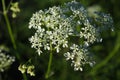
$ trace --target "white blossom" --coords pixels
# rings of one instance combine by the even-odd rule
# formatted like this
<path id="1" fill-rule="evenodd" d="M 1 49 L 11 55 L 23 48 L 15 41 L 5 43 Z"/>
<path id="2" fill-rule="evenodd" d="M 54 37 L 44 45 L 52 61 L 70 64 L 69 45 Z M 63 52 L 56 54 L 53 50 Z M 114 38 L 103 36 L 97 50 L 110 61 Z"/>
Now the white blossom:
<path id="1" fill-rule="evenodd" d="M 72 64 L 71 62 L 71 66 L 74 66 L 74 69 L 75 71 L 78 70 L 82 71 L 83 70 L 82 66 L 85 64 L 90 64 L 91 65 L 94 63 L 88 58 L 90 57 L 87 57 L 89 53 L 88 50 L 78 45 L 74 44 L 70 47 L 70 52 L 65 53 L 64 55 L 66 58 L 66 60 L 71 60 Z"/>
<path id="2" fill-rule="evenodd" d="M 29 24 L 29 28 L 32 29 L 32 28 L 35 29 L 34 37 L 33 35 L 29 40 L 32 45 L 30 46 L 33 48 L 35 48 L 39 55 L 45 51 L 45 50 L 49 51 L 51 50 L 55 50 L 58 54 L 62 49 L 67 48 L 71 51 L 69 51 L 63 54 L 66 58 L 66 60 L 71 60 L 71 65 L 74 66 L 74 70 L 78 70 L 82 71 L 84 69 L 82 68 L 84 64 L 88 64 L 93 65 L 93 61 L 89 60 L 90 56 L 88 55 L 90 54 L 88 49 L 90 45 L 97 41 L 101 42 L 102 40 L 101 36 L 100 38 L 100 33 L 102 30 L 101 28 L 105 26 L 107 27 L 105 28 L 111 28 L 110 24 L 109 26 L 109 21 L 112 25 L 112 19 L 109 15 L 105 14 L 94 13 L 99 16 L 97 16 L 91 17 L 85 8 L 80 3 L 75 1 L 70 1 L 72 2 L 65 3 L 64 5 L 56 7 L 57 6 L 50 7 L 49 9 L 41 10 L 33 14 L 33 15 L 30 20 Z M 76 41 L 80 40 L 79 41 L 76 45 L 76 42 L 72 42 L 71 38 L 74 38 L 77 37 L 76 40 Z M 103 21 L 102 19 L 103 17 Z M 101 25 L 98 25 L 99 24 Z"/>
<path id="3" fill-rule="evenodd" d="M 0 49 L 0 72 L 4 72 L 4 70 L 5 70 L 15 61 L 15 57 L 13 57 L 2 52 L 2 49 Z"/>

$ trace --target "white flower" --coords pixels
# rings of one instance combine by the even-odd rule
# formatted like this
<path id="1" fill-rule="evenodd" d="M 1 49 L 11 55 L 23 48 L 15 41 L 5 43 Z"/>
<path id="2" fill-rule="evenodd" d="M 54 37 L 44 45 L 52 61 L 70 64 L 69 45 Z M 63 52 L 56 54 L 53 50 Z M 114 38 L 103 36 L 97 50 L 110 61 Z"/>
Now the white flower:
<path id="1" fill-rule="evenodd" d="M 82 71 L 83 70 L 82 66 L 85 64 L 89 64 L 92 65 L 92 61 L 87 57 L 89 53 L 87 49 L 83 48 L 82 47 L 75 44 L 73 44 L 70 48 L 70 52 L 65 53 L 64 55 L 66 58 L 66 60 L 71 60 L 72 63 L 70 64 L 75 67 L 74 68 L 75 71 L 78 70 Z"/>
<path id="2" fill-rule="evenodd" d="M 6 67 L 8 67 L 15 61 L 15 57 L 9 56 L 11 55 L 6 55 L 5 52 L 4 54 L 0 48 L 0 72 L 2 72 L 8 68 Z"/>
<path id="3" fill-rule="evenodd" d="M 29 25 L 30 30 L 32 28 L 36 30 L 35 34 L 29 40 L 32 45 L 31 46 L 31 47 L 36 49 L 39 55 L 44 52 L 44 50 L 48 51 L 55 50 L 58 54 L 62 49 L 67 48 L 71 50 L 67 52 L 63 55 L 66 57 L 66 60 L 71 60 L 71 65 L 74 66 L 74 70 L 83 70 L 83 68 L 82 68 L 84 64 L 88 64 L 92 65 L 93 63 L 93 61 L 89 60 L 89 50 L 88 52 L 89 45 L 90 45 L 97 41 L 101 42 L 102 40 L 102 38 L 100 38 L 100 33 L 102 29 L 101 28 L 105 26 L 107 28 L 109 27 L 110 29 L 112 22 L 113 22 L 111 17 L 108 15 L 96 13 L 98 16 L 92 17 L 87 14 L 89 14 L 85 8 L 78 2 L 74 1 L 72 1 L 67 3 L 62 6 L 57 6 L 59 7 L 54 6 L 48 9 L 37 11 L 39 12 L 34 13 L 30 20 Z M 75 38 L 77 40 L 74 42 L 71 40 Z M 111 23 L 110 25 L 108 24 Z M 103 21 L 102 19 L 103 17 Z M 99 24 L 101 25 L 98 25 Z M 70 46 L 71 45 L 73 46 Z"/>
<path id="4" fill-rule="evenodd" d="M 48 9 L 50 10 L 41 11 L 41 9 L 38 13 L 37 11 L 35 14 L 34 13 L 31 19 L 29 24 L 29 28 L 33 28 L 36 29 L 35 35 L 33 36 L 29 39 L 32 44 L 32 47 L 39 50 L 36 51 L 40 54 L 41 53 L 42 53 L 41 47 L 42 48 L 43 46 L 44 50 L 50 50 L 50 42 L 55 48 L 57 53 L 59 52 L 61 44 L 63 48 L 64 47 L 68 47 L 68 43 L 67 39 L 69 34 L 71 34 L 72 30 L 70 27 L 71 27 L 71 24 L 69 19 L 67 18 L 62 17 L 62 15 L 65 15 L 62 13 L 62 9 L 59 7 L 55 7 L 55 6 L 51 8 Z"/>

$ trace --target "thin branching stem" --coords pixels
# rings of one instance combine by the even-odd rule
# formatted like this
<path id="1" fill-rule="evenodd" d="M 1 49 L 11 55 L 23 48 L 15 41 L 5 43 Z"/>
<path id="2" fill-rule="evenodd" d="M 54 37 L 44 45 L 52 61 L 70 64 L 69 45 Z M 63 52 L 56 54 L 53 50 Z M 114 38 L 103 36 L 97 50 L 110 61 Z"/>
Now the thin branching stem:
<path id="1" fill-rule="evenodd" d="M 9 7 L 12 1 L 12 0 L 10 2 L 8 7 L 7 8 L 6 10 L 5 0 L 2 0 L 3 14 L 3 15 L 5 19 L 6 24 L 7 26 L 8 32 L 10 36 L 11 41 L 14 49 L 17 50 L 17 48 L 13 34 L 10 23 L 9 19 L 7 15 Z M 24 80 L 27 80 L 27 78 L 26 74 L 23 74 L 23 76 Z M 19 56 L 20 55 L 16 54 L 17 59 L 20 60 Z"/>
<path id="2" fill-rule="evenodd" d="M 13 0 L 11 0 L 6 10 L 8 13 L 8 11 Z"/>
<path id="3" fill-rule="evenodd" d="M 46 80 L 49 76 L 50 74 L 50 72 L 52 61 L 53 53 L 52 52 L 53 48 L 52 50 L 52 44 L 50 44 L 50 50 L 51 48 L 50 52 L 48 65 L 47 71 L 45 75 Z"/>
<path id="4" fill-rule="evenodd" d="M 2 1 L 3 13 L 6 23 L 7 27 L 10 37 L 11 41 L 13 45 L 14 49 L 16 49 L 16 45 L 15 41 L 11 27 L 9 19 L 7 15 L 7 13 L 5 5 L 5 1 L 3 0 Z"/>

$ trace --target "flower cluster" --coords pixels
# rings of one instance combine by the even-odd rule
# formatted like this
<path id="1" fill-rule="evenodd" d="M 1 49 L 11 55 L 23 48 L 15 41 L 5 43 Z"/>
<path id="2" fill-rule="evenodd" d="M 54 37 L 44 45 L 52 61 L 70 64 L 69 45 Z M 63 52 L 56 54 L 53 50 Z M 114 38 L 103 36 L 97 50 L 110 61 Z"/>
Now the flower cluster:
<path id="1" fill-rule="evenodd" d="M 37 30 L 36 31 L 35 35 L 30 38 L 30 42 L 32 43 L 32 47 L 36 49 L 37 49 L 37 51 L 39 54 L 42 53 L 41 47 L 42 48 L 43 46 L 44 50 L 50 50 L 51 46 L 50 48 L 50 45 L 54 46 L 54 48 L 58 54 L 59 50 L 60 52 L 60 47 L 62 44 L 62 47 L 68 47 L 68 40 L 67 42 L 68 35 L 72 34 L 71 23 L 71 21 L 63 15 L 62 16 L 62 11 L 60 7 L 54 7 L 52 8 L 48 8 L 50 9 L 45 11 L 39 10 L 41 11 L 37 12 L 34 14 L 33 15 L 31 19 L 29 24 L 29 28 L 33 28 Z"/>
<path id="2" fill-rule="evenodd" d="M 24 65 L 21 64 L 18 68 L 19 71 L 20 69 L 21 73 L 25 73 L 26 72 L 32 76 L 35 76 L 34 69 L 35 68 L 34 65 L 30 65 L 22 64 Z"/>
<path id="3" fill-rule="evenodd" d="M 4 70 L 8 68 L 15 60 L 15 57 L 9 56 L 11 55 L 6 55 L 5 52 L 4 54 L 0 48 L 0 72 L 4 72 Z"/>
<path id="4" fill-rule="evenodd" d="M 113 31 L 114 30 L 113 25 L 113 21 L 111 16 L 109 15 L 111 14 L 108 14 L 102 13 L 98 12 L 93 13 L 96 15 L 95 18 L 94 22 L 95 21 L 96 22 L 96 26 L 99 26 L 99 28 L 98 28 L 100 32 L 107 29 L 111 29 Z"/>
<path id="5" fill-rule="evenodd" d="M 66 58 L 66 60 L 72 60 L 72 61 L 71 65 L 74 66 L 74 70 L 76 71 L 77 70 L 81 70 L 82 71 L 83 70 L 82 66 L 87 63 L 88 64 L 90 64 L 90 66 L 94 66 L 92 65 L 96 62 L 92 61 L 91 62 L 91 57 L 89 56 L 88 58 L 89 53 L 87 49 L 85 48 L 81 48 L 83 47 L 75 44 L 73 44 L 70 48 L 70 52 L 65 53 L 64 55 Z"/>
<path id="6" fill-rule="evenodd" d="M 12 17 L 15 18 L 16 18 L 18 12 L 20 12 L 20 9 L 18 5 L 20 3 L 16 2 L 15 3 L 11 3 L 11 5 L 10 9 L 12 12 Z"/>
<path id="7" fill-rule="evenodd" d="M 102 39 L 100 37 L 100 31 L 102 27 L 100 26 L 106 26 L 106 28 L 111 28 L 111 26 L 107 27 L 107 26 L 111 20 L 111 25 L 112 23 L 112 19 L 109 15 L 105 14 L 101 14 L 101 17 L 98 13 L 97 16 L 91 17 L 88 12 L 80 3 L 75 1 L 70 1 L 72 2 L 65 3 L 64 5 L 56 7 L 56 6 L 50 8 L 47 10 L 46 8 L 44 11 L 42 10 L 39 11 L 34 14 L 33 15 L 30 20 L 29 25 L 29 29 L 34 28 L 36 31 L 34 35 L 29 40 L 32 45 L 31 47 L 36 49 L 39 55 L 45 50 L 50 51 L 51 49 L 56 51 L 58 54 L 62 48 L 67 48 L 70 50 L 63 55 L 66 57 L 66 60 L 72 60 L 72 61 L 71 65 L 74 66 L 74 70 L 81 70 L 82 72 L 82 66 L 85 64 L 90 64 L 90 65 L 94 63 L 93 61 L 89 60 L 89 53 L 88 49 L 90 44 L 92 44 L 96 41 L 102 41 Z M 76 42 L 74 42 L 70 40 L 72 38 L 76 38 Z M 104 16 L 104 20 L 102 22 L 102 15 Z M 98 22 L 100 23 L 98 26 Z M 77 42 L 79 43 L 76 43 Z"/>

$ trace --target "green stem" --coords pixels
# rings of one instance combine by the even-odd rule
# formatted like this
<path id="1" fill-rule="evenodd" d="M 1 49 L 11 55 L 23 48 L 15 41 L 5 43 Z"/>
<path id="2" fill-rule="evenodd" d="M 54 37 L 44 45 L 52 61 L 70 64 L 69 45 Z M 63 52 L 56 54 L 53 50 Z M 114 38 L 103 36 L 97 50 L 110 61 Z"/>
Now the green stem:
<path id="1" fill-rule="evenodd" d="M 24 73 L 23 75 L 22 73 L 24 80 L 28 80 L 26 74 Z"/>
<path id="2" fill-rule="evenodd" d="M 53 57 L 52 48 L 52 44 L 50 44 L 50 47 L 51 51 L 50 52 L 48 65 L 47 71 L 45 75 L 45 77 L 47 80 L 50 74 L 50 72 L 52 61 L 52 55 Z"/>
<path id="3" fill-rule="evenodd" d="M 6 10 L 8 13 L 8 11 L 13 0 L 11 0 Z"/>
<path id="4" fill-rule="evenodd" d="M 2 0 L 2 3 L 3 11 L 5 11 L 5 4 L 4 0 Z"/>
<path id="5" fill-rule="evenodd" d="M 107 64 L 107 63 L 117 52 L 120 48 L 120 42 L 119 44 L 120 40 L 120 35 L 119 37 L 120 33 L 119 31 L 118 33 L 118 37 L 116 41 L 116 43 L 114 48 L 110 54 L 110 55 L 107 56 L 105 60 L 104 60 L 100 63 L 94 67 L 90 73 L 90 74 L 95 75 L 98 69 L 99 69 L 106 64 Z"/>
<path id="6" fill-rule="evenodd" d="M 10 36 L 11 41 L 14 49 L 17 50 L 16 44 L 15 41 L 11 27 L 9 19 L 7 15 L 7 11 L 5 6 L 5 2 L 6 1 L 2 0 L 3 9 L 3 13 L 5 20 L 5 21 L 7 25 L 8 32 Z M 20 58 L 18 54 L 17 53 L 15 54 L 18 60 L 20 60 Z"/>
<path id="7" fill-rule="evenodd" d="M 8 7 L 6 10 L 5 0 L 2 0 L 3 13 L 5 19 L 6 25 L 7 23 L 7 28 L 9 33 L 12 44 L 14 49 L 17 50 L 16 44 L 15 41 L 11 27 L 9 19 L 7 15 L 8 9 L 10 5 Z M 26 74 L 23 74 L 23 76 L 24 80 L 27 80 L 27 78 Z M 15 54 L 18 60 L 20 60 L 20 58 L 18 54 Z M 12 0 L 11 0 L 10 4 L 11 4 Z"/>
<path id="8" fill-rule="evenodd" d="M 8 30 L 11 40 L 12 43 L 15 50 L 17 48 L 16 45 L 15 40 L 13 36 L 12 30 L 11 29 L 9 20 L 7 15 L 5 13 L 4 15 L 7 26 Z"/>
<path id="9" fill-rule="evenodd" d="M 11 27 L 10 22 L 8 18 L 6 9 L 5 5 L 5 1 L 3 0 L 2 0 L 3 12 L 4 17 L 6 22 L 8 31 L 10 36 L 11 41 L 13 45 L 14 49 L 16 49 L 15 39 L 14 39 Z"/>

